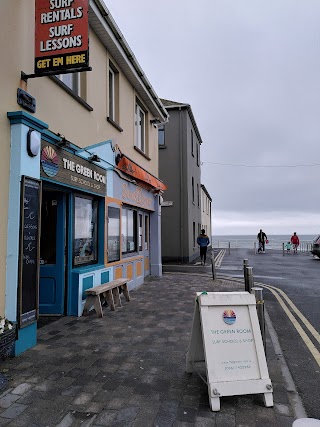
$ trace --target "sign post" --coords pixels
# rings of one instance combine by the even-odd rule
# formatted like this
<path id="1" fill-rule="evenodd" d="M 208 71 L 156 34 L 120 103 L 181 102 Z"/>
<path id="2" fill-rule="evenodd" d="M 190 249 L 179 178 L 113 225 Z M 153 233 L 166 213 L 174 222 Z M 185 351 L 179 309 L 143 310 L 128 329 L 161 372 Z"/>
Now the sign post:
<path id="1" fill-rule="evenodd" d="M 255 296 L 246 292 L 210 292 L 208 293 L 197 293 L 189 348 L 186 359 L 186 371 L 190 373 L 194 371 L 194 363 L 204 361 L 206 365 L 209 400 L 212 411 L 220 411 L 220 397 L 226 396 L 263 393 L 265 406 L 273 406 L 272 386 L 268 371 L 257 314 Z"/>

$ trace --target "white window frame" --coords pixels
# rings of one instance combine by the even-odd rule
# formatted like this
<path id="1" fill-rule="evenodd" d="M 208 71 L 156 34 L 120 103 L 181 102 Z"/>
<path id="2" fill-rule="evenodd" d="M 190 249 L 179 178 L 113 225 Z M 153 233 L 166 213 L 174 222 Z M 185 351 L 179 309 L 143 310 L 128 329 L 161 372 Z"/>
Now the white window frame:
<path id="1" fill-rule="evenodd" d="M 146 153 L 146 113 L 140 105 L 136 102 L 135 109 L 135 144 L 138 149 L 145 153 Z M 143 123 L 141 123 L 141 115 L 143 118 Z"/>
<path id="2" fill-rule="evenodd" d="M 114 121 L 115 121 L 115 78 L 115 73 L 111 67 L 109 65 L 109 118 Z"/>
<path id="3" fill-rule="evenodd" d="M 77 95 L 80 97 L 80 72 L 75 72 L 77 73 L 69 73 L 57 75 L 55 76 L 62 82 Z M 67 80 L 71 77 L 71 83 Z"/>

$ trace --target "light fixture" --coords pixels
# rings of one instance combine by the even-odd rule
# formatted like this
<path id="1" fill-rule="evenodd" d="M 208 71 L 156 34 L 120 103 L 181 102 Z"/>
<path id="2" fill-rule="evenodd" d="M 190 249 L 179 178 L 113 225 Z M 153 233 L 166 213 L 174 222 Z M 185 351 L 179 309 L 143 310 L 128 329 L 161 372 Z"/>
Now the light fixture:
<path id="1" fill-rule="evenodd" d="M 58 141 L 57 140 L 57 145 L 62 148 L 63 147 L 70 147 L 70 141 L 66 140 L 65 136 L 61 134 L 58 134 L 58 136 L 62 139 Z"/>
<path id="2" fill-rule="evenodd" d="M 156 125 L 161 124 L 161 120 L 157 118 L 153 118 L 155 119 L 151 119 L 150 122 L 151 124 Z"/>
<path id="3" fill-rule="evenodd" d="M 99 162 L 101 161 L 100 157 L 96 154 L 92 154 L 88 159 L 90 161 Z"/>
<path id="4" fill-rule="evenodd" d="M 40 149 L 41 143 L 41 138 L 39 133 L 34 130 L 30 129 L 29 130 L 27 136 L 27 150 L 28 154 L 30 157 L 34 157 L 38 155 Z"/>

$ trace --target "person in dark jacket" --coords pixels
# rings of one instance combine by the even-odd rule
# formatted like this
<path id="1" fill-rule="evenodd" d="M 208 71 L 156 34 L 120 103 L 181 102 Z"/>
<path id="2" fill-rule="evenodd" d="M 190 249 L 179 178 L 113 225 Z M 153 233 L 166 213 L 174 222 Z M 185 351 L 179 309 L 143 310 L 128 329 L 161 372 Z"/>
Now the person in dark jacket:
<path id="1" fill-rule="evenodd" d="M 201 265 L 205 265 L 206 260 L 207 246 L 208 246 L 210 242 L 208 237 L 205 233 L 205 229 L 203 229 L 202 228 L 201 233 L 197 238 L 197 244 L 199 245 L 200 249 L 200 251 Z"/>
<path id="2" fill-rule="evenodd" d="M 267 235 L 260 229 L 259 234 L 258 232 L 257 238 L 259 243 L 259 247 L 258 252 L 266 253 L 265 252 L 265 244 L 267 239 Z"/>

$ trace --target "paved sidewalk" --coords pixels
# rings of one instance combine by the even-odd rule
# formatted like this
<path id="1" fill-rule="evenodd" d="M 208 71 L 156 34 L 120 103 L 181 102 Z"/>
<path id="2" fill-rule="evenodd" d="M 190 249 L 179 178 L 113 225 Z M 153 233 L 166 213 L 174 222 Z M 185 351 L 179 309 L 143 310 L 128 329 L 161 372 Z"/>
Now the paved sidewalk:
<path id="1" fill-rule="evenodd" d="M 123 302 L 123 307 L 112 313 L 106 306 L 103 319 L 97 318 L 95 314 L 82 318 L 66 317 L 40 328 L 38 346 L 13 359 L 7 359 L 1 366 L 0 371 L 7 376 L 8 382 L 0 397 L 0 427 L 77 427 L 119 426 L 124 427 L 186 427 L 190 426 L 249 427 L 292 426 L 294 415 L 281 371 L 281 367 L 268 334 L 267 339 L 267 362 L 274 390 L 274 408 L 264 408 L 262 395 L 221 397 L 221 410 L 215 413 L 210 410 L 206 383 L 195 373 L 185 374 L 185 357 L 188 347 L 193 315 L 195 292 L 200 291 L 232 291 L 243 290 L 242 286 L 233 282 L 220 280 L 213 282 L 205 267 L 202 274 L 190 274 L 174 273 L 166 274 L 161 278 L 152 278 L 138 289 L 131 292 L 131 303 Z"/>

